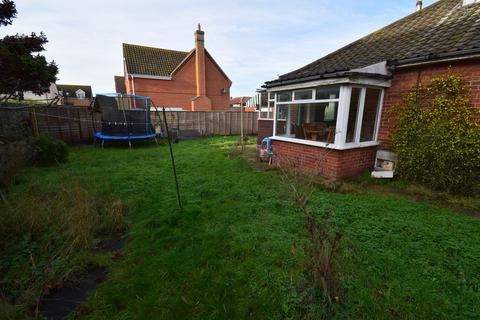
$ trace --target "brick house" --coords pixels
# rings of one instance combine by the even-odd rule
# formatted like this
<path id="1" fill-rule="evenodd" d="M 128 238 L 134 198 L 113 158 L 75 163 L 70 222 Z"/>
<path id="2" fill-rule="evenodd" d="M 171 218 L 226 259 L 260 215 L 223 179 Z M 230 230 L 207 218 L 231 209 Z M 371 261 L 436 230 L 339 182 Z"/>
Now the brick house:
<path id="1" fill-rule="evenodd" d="M 128 44 L 123 44 L 124 70 L 124 80 L 126 93 L 146 96 L 150 97 L 155 105 L 180 108 L 189 111 L 197 111 L 228 110 L 229 106 L 231 81 L 204 47 L 204 33 L 199 26 L 195 33 L 195 48 L 188 52 L 157 48 Z"/>
<path id="2" fill-rule="evenodd" d="M 428 84 L 433 77 L 451 73 L 461 75 L 469 88 L 473 107 L 480 108 L 480 0 L 442 0 L 422 9 L 422 1 L 418 1 L 416 12 L 295 71 L 282 75 L 277 79 L 265 83 L 264 101 L 274 112 L 262 112 L 263 119 L 259 119 L 259 142 L 266 136 L 273 136 L 272 146 L 277 164 L 285 166 L 297 163 L 303 170 L 336 179 L 351 177 L 373 169 L 377 150 L 391 149 L 390 136 L 395 124 L 389 112 L 393 106 L 401 105 L 403 96 L 410 90 L 421 84 Z"/>
<path id="3" fill-rule="evenodd" d="M 246 112 L 255 112 L 257 111 L 257 107 L 251 104 L 255 103 L 254 102 L 252 98 L 252 97 L 245 96 L 241 97 L 232 97 L 230 100 L 230 110 L 238 111 L 240 107 L 243 107 L 243 111 Z"/>

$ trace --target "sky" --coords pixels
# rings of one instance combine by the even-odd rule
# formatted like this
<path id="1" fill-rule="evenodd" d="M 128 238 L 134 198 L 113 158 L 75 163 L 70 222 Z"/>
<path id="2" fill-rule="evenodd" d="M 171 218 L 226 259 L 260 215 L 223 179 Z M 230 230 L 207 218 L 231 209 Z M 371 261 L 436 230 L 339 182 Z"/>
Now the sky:
<path id="1" fill-rule="evenodd" d="M 184 51 L 190 51 L 194 45 L 194 32 L 199 22 L 205 32 L 205 46 L 232 81 L 231 96 L 250 96 L 266 81 L 276 79 L 279 75 L 292 71 L 352 42 L 415 11 L 416 0 L 192 0 L 84 0 L 80 1 L 64 0 L 16 0 L 18 15 L 11 26 L 0 28 L 0 38 L 7 34 L 39 32 L 43 30 L 49 41 L 44 54 L 49 61 L 54 60 L 59 66 L 58 84 L 90 84 L 95 93 L 115 92 L 113 75 L 123 75 L 122 42 Z M 435 0 L 424 0 L 424 6 L 432 4 Z"/>

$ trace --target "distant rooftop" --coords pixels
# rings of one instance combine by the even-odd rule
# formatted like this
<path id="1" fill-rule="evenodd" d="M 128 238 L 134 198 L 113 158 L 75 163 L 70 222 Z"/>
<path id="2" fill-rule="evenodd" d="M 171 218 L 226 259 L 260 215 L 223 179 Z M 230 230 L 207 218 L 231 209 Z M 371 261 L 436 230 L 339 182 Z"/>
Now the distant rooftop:
<path id="1" fill-rule="evenodd" d="M 167 49 L 157 48 L 123 43 L 123 54 L 128 72 L 129 74 L 133 74 L 155 76 L 168 77 L 188 56 L 191 52 L 178 51 Z"/>

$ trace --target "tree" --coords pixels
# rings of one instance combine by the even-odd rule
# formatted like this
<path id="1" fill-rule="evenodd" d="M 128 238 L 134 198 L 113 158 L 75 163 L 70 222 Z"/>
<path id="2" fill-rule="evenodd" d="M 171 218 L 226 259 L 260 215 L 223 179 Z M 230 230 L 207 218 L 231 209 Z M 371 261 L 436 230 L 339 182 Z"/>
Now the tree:
<path id="1" fill-rule="evenodd" d="M 31 91 L 36 94 L 42 94 L 48 92 L 51 83 L 56 81 L 56 76 L 58 72 L 58 68 L 54 61 L 48 63 L 44 56 L 39 54 L 45 50 L 44 46 L 48 41 L 46 37 L 42 32 L 38 35 L 32 32 L 30 35 L 22 35 L 18 34 L 11 36 L 6 36 L 0 40 L 0 95 L 2 95 L 4 100 L 16 97 L 21 97 L 24 91 Z M 3 0 L 0 3 L 0 27 L 12 24 L 12 20 L 16 18 L 17 12 L 14 2 L 10 0 Z"/>

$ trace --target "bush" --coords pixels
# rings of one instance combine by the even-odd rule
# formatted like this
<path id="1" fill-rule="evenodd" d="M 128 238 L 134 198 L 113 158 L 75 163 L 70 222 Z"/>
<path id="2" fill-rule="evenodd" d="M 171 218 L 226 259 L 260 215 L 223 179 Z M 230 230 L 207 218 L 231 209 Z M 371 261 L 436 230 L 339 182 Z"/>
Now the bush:
<path id="1" fill-rule="evenodd" d="M 433 189 L 453 193 L 469 195 L 480 194 L 480 125 L 475 121 L 474 110 L 471 106 L 462 78 L 454 75 L 444 77 L 434 78 L 429 86 L 413 90 L 405 96 L 403 105 L 395 109 L 397 116 L 397 125 L 392 137 L 393 146 L 399 157 L 398 168 L 399 175 L 407 180 L 423 184 Z"/>
<path id="2" fill-rule="evenodd" d="M 41 135 L 33 140 L 34 159 L 34 163 L 41 165 L 51 165 L 63 163 L 67 162 L 68 158 L 69 150 L 67 144 L 61 140 L 55 139 L 45 135 Z"/>

